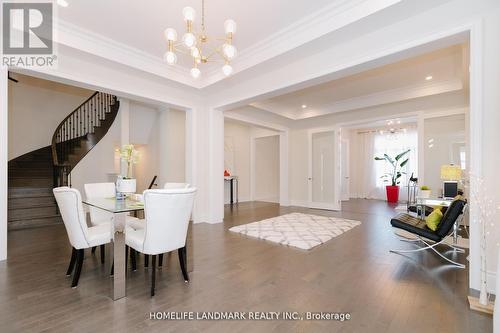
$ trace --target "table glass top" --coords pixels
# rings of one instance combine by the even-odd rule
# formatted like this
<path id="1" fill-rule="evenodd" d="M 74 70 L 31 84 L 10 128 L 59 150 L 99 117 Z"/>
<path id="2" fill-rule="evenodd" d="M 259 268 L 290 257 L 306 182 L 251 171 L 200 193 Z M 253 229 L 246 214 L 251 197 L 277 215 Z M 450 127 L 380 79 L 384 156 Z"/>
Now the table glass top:
<path id="1" fill-rule="evenodd" d="M 144 208 L 144 203 L 137 201 L 129 199 L 124 199 L 118 200 L 115 198 L 96 198 L 92 199 L 88 199 L 83 201 L 84 204 L 105 210 L 112 213 L 116 213 L 131 212 L 145 209 Z"/>
<path id="2" fill-rule="evenodd" d="M 417 197 L 417 203 L 420 204 L 430 206 L 440 206 L 449 207 L 452 201 L 452 200 L 440 198 L 425 198 Z"/>

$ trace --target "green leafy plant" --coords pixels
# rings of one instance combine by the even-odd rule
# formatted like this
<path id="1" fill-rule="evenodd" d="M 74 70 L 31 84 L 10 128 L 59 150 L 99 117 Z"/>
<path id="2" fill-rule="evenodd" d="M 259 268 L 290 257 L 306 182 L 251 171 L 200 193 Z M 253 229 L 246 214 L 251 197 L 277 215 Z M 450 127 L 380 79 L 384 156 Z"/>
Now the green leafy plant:
<path id="1" fill-rule="evenodd" d="M 421 186 L 420 189 L 420 190 L 425 191 L 427 191 L 431 189 L 429 187 L 424 185 L 425 186 Z"/>
<path id="2" fill-rule="evenodd" d="M 385 161 L 392 166 L 392 172 L 384 174 L 381 178 L 384 178 L 386 183 L 390 181 L 392 186 L 396 186 L 400 184 L 400 179 L 402 175 L 407 173 L 401 171 L 404 166 L 408 163 L 409 159 L 404 157 L 411 151 L 409 149 L 397 155 L 393 158 L 386 154 L 382 157 L 375 157 L 374 159 L 377 161 Z"/>

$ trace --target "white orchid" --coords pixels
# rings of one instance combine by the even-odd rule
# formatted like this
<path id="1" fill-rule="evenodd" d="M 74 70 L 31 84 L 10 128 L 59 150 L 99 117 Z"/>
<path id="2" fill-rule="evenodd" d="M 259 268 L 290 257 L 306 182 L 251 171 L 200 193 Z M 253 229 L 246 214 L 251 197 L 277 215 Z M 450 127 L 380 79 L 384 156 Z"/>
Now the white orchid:
<path id="1" fill-rule="evenodd" d="M 135 146 L 131 144 L 127 144 L 122 146 L 120 150 L 120 154 L 121 160 L 127 163 L 127 177 L 125 178 L 131 178 L 131 173 L 132 169 L 131 168 L 133 164 L 137 164 L 139 160 L 140 156 L 140 152 L 133 147 Z"/>

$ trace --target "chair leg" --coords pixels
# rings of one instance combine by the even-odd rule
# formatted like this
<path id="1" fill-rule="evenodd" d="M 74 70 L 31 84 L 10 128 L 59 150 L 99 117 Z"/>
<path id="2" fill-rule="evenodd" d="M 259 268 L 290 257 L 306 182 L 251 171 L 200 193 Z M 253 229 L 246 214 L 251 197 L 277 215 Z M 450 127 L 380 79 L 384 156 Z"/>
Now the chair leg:
<path id="1" fill-rule="evenodd" d="M 136 257 L 136 251 L 132 248 L 130 248 L 130 252 L 131 262 L 132 270 L 135 271 L 137 270 Z"/>
<path id="2" fill-rule="evenodd" d="M 129 248 L 127 245 L 125 248 L 126 253 L 125 251 L 125 271 L 127 271 L 128 267 L 128 260 L 129 252 Z"/>
<path id="3" fill-rule="evenodd" d="M 151 292 L 151 296 L 152 298 L 155 294 L 155 288 L 156 270 L 156 255 L 153 255 L 152 258 L 152 273 Z"/>
<path id="4" fill-rule="evenodd" d="M 103 244 L 104 245 L 100 245 L 100 250 L 101 264 L 104 264 L 105 262 L 105 245 Z"/>
<path id="5" fill-rule="evenodd" d="M 74 248 L 72 248 L 72 252 L 70 261 L 66 274 L 66 276 L 70 276 L 74 268 L 75 263 L 77 255 L 77 250 Z"/>
<path id="6" fill-rule="evenodd" d="M 161 268 L 163 264 L 163 254 L 159 254 L 158 259 L 159 257 L 159 261 L 158 265 L 160 269 Z"/>
<path id="7" fill-rule="evenodd" d="M 465 265 L 462 264 L 454 261 L 446 257 L 434 248 L 440 244 L 449 245 L 444 242 L 444 238 L 440 241 L 436 243 L 432 244 L 430 244 L 424 240 L 420 237 L 417 237 L 419 241 L 425 244 L 425 246 L 417 249 L 409 250 L 390 250 L 390 252 L 399 254 L 404 253 L 410 253 L 423 251 L 427 250 L 431 250 L 433 251 L 448 262 L 453 265 L 460 268 L 465 268 Z"/>
<path id="8" fill-rule="evenodd" d="M 144 255 L 144 268 L 148 268 L 149 264 L 149 255 Z"/>
<path id="9" fill-rule="evenodd" d="M 71 287 L 74 288 L 76 288 L 78 284 L 82 267 L 84 258 L 84 249 L 79 249 L 78 251 L 77 249 L 76 264 L 76 265 L 72 283 Z"/>
<path id="10" fill-rule="evenodd" d="M 186 283 L 189 282 L 189 278 L 186 265 L 186 257 L 187 255 L 186 246 L 182 247 L 184 248 L 179 248 L 178 251 L 178 255 L 181 269 L 184 279 Z"/>
<path id="11" fill-rule="evenodd" d="M 92 246 L 91 253 L 94 254 L 95 254 L 96 250 L 96 249 L 95 245 L 93 248 Z"/>

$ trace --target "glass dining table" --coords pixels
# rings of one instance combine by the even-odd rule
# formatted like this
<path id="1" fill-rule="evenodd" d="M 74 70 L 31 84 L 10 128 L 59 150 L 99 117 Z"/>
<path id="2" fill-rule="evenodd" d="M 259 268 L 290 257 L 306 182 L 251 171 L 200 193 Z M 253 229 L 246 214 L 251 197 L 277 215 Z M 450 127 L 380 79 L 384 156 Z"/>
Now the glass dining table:
<path id="1" fill-rule="evenodd" d="M 82 202 L 85 204 L 111 213 L 114 215 L 112 227 L 113 238 L 112 241 L 112 246 L 114 262 L 113 286 L 112 299 L 116 301 L 126 296 L 126 278 L 125 233 L 126 217 L 131 213 L 135 213 L 144 210 L 144 203 L 129 199 L 101 198 L 96 198 L 92 199 L 87 199 Z M 188 255 L 192 253 L 192 242 L 190 242 L 191 222 L 188 232 L 187 248 Z M 187 266 L 189 272 L 193 270 L 192 260 L 187 260 Z"/>

